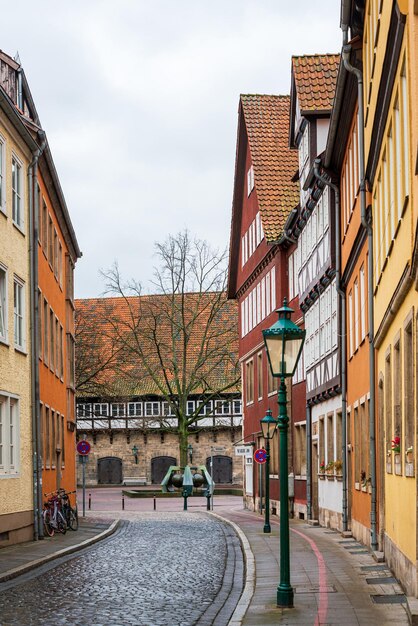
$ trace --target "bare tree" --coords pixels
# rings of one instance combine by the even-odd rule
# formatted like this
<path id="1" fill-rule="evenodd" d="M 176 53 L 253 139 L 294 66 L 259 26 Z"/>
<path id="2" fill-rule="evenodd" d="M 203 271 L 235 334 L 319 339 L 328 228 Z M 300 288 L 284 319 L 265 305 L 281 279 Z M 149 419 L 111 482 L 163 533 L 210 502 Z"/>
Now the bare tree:
<path id="1" fill-rule="evenodd" d="M 153 285 L 156 295 L 143 295 L 140 283 L 133 280 L 123 283 L 117 264 L 104 274 L 108 293 L 119 297 L 109 299 L 112 305 L 106 316 L 105 335 L 116 348 L 123 364 L 118 363 L 118 374 L 124 381 L 124 395 L 156 395 L 165 401 L 167 416 L 151 418 L 150 427 L 158 420 L 158 428 L 168 428 L 178 436 L 181 465 L 187 464 L 188 435 L 199 431 L 199 422 L 208 416 L 207 408 L 212 400 L 221 400 L 223 394 L 239 391 L 240 375 L 238 360 L 238 324 L 236 303 L 226 299 L 226 253 L 214 252 L 206 242 L 194 239 L 185 231 L 155 245 L 159 263 L 155 270 Z M 193 411 L 188 405 L 190 397 L 196 398 Z"/>

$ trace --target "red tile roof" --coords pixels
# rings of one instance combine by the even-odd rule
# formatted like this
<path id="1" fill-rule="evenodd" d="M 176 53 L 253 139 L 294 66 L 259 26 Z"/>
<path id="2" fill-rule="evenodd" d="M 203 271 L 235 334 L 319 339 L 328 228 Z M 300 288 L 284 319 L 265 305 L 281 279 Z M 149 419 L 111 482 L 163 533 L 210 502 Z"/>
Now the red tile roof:
<path id="1" fill-rule="evenodd" d="M 284 225 L 290 211 L 298 204 L 299 198 L 298 184 L 291 181 L 298 167 L 298 155 L 297 151 L 289 149 L 288 142 L 289 117 L 290 109 L 290 96 L 284 95 L 279 96 L 271 95 L 241 95 L 241 104 L 244 117 L 254 172 L 255 185 L 264 233 L 268 242 L 277 241 L 282 233 Z"/>
<path id="2" fill-rule="evenodd" d="M 292 56 L 292 70 L 295 82 L 296 90 L 300 109 L 302 113 L 317 111 L 331 111 L 333 102 L 340 59 L 340 54 L 317 54 L 313 55 Z"/>
<path id="3" fill-rule="evenodd" d="M 76 377 L 82 373 L 86 380 L 89 369 L 93 372 L 101 362 L 108 360 L 109 364 L 77 395 L 84 396 L 101 395 L 105 396 L 162 395 L 160 384 L 166 391 L 169 384 L 180 378 L 190 384 L 191 372 L 195 378 L 194 385 L 190 389 L 190 395 L 225 387 L 239 378 L 238 357 L 238 304 L 234 301 L 227 301 L 226 294 L 214 293 L 186 293 L 183 301 L 181 296 L 151 295 L 147 296 L 82 299 L 75 300 L 76 324 Z M 228 393 L 240 391 L 240 382 L 228 389 Z M 146 354 L 147 367 L 141 362 L 140 351 Z M 187 370 L 184 376 L 182 363 L 187 363 Z M 169 382 L 165 381 L 161 361 Z M 175 375 L 175 367 L 179 368 L 179 375 Z M 183 332 L 187 324 L 187 333 Z M 156 341 L 152 338 L 155 332 Z"/>

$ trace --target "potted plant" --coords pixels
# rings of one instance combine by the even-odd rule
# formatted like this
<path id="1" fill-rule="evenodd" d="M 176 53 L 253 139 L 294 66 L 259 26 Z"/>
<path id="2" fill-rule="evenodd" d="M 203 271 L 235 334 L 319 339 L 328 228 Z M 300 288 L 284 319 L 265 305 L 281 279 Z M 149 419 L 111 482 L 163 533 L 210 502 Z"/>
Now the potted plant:
<path id="1" fill-rule="evenodd" d="M 334 461 L 334 469 L 336 474 L 338 475 L 342 475 L 343 462 L 339 459 L 338 459 Z"/>
<path id="2" fill-rule="evenodd" d="M 319 465 L 319 471 L 318 475 L 320 479 L 324 479 L 325 467 L 325 462 L 326 461 L 322 460 Z"/>
<path id="3" fill-rule="evenodd" d="M 406 451 L 406 458 L 408 463 L 412 463 L 413 461 L 413 446 L 409 446 Z"/>
<path id="4" fill-rule="evenodd" d="M 333 475 L 334 473 L 334 463 L 333 461 L 329 461 L 326 466 L 325 469 L 326 474 L 329 475 Z"/>

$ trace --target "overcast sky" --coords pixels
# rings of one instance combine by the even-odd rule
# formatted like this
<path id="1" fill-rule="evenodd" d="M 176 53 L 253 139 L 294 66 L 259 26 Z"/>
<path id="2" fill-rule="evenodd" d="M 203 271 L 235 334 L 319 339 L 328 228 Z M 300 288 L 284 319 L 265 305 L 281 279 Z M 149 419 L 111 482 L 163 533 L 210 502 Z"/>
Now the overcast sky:
<path id="1" fill-rule="evenodd" d="M 340 52 L 339 1 L 275 0 L 72 0 L 68 2 L 23 0 L 2 5 L 0 48 L 12 56 L 19 53 L 43 126 L 47 135 L 83 256 L 76 266 L 76 296 L 93 298 L 105 290 L 98 269 L 108 269 L 116 259 L 124 276 L 137 278 L 146 289 L 155 263 L 154 244 L 186 227 L 194 234 L 219 248 L 228 247 L 234 170 L 238 99 L 240 93 L 289 94 L 291 54 Z"/>

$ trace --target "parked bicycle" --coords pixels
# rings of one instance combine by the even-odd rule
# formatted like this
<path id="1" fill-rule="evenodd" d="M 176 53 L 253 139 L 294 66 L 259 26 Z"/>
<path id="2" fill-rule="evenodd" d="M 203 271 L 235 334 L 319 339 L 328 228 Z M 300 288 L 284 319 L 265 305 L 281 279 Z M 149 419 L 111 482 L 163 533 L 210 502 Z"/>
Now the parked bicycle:
<path id="1" fill-rule="evenodd" d="M 46 533 L 50 536 L 54 535 L 55 531 L 65 534 L 67 530 L 67 523 L 60 506 L 60 497 L 56 491 L 48 494 L 43 494 L 49 499 L 44 503 L 43 516 L 44 528 Z"/>
<path id="2" fill-rule="evenodd" d="M 78 514 L 77 507 L 72 507 L 70 499 L 70 495 L 75 494 L 76 491 L 67 492 L 62 488 L 57 492 L 61 502 L 61 511 L 67 523 L 67 527 L 74 531 L 78 530 Z"/>

